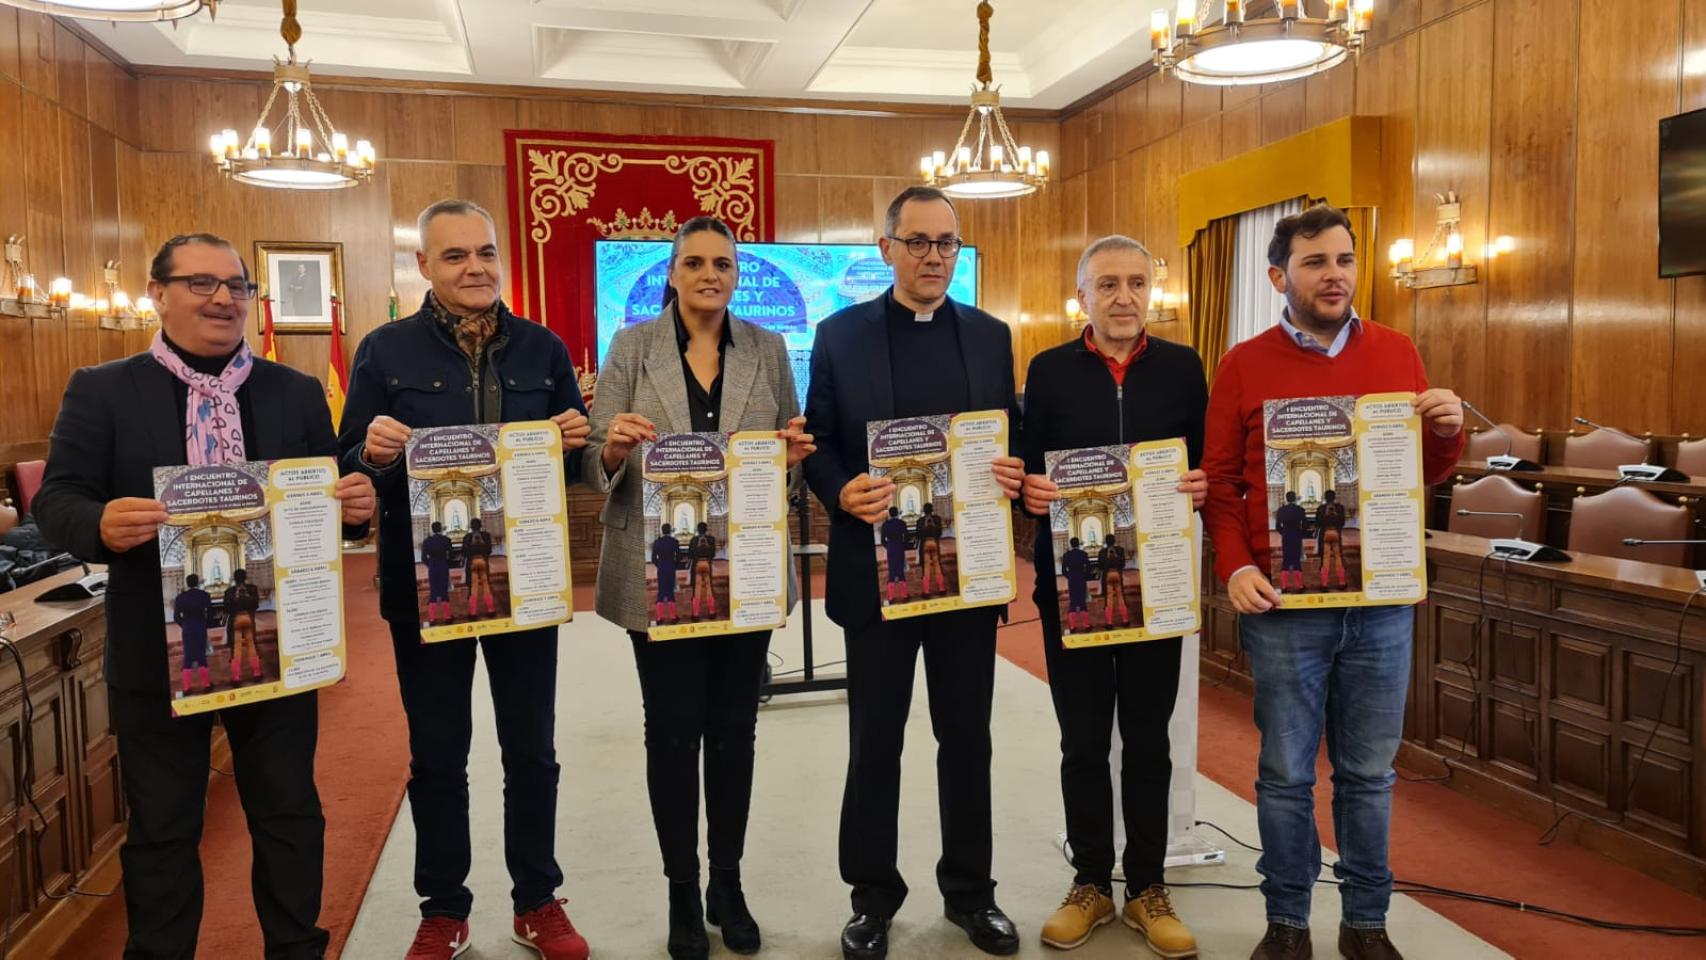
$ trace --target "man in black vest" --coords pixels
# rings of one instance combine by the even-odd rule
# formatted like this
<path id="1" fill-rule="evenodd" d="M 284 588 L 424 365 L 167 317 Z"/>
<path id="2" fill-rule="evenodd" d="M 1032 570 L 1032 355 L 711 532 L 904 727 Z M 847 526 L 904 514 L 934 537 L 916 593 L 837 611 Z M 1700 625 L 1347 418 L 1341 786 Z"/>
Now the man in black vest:
<path id="1" fill-rule="evenodd" d="M 548 960 L 586 960 L 589 946 L 566 916 L 555 891 L 564 879 L 554 855 L 559 768 L 554 750 L 558 631 L 556 626 L 425 644 L 421 639 L 412 522 L 404 454 L 412 429 L 553 419 L 562 432 L 565 479 L 581 476 L 580 455 L 590 431 L 574 367 L 561 340 L 544 326 L 512 314 L 500 298 L 502 263 L 491 216 L 475 203 L 450 199 L 430 205 L 418 218 L 417 266 L 432 288 L 417 314 L 375 329 L 357 348 L 339 440 L 346 467 L 373 475 L 380 501 L 379 552 L 381 613 L 390 625 L 402 701 L 409 727 L 411 758 L 408 792 L 415 829 L 414 883 L 423 916 L 407 960 L 448 960 L 467 946 L 473 894 L 465 885 L 471 862 L 467 762 L 472 734 L 472 688 L 477 650 L 485 659 L 504 767 L 504 855 L 512 882 L 513 938 Z M 490 556 L 490 534 L 461 544 L 469 570 L 469 618 L 495 612 L 489 588 L 478 590 L 476 562 Z"/>
<path id="2" fill-rule="evenodd" d="M 253 894 L 267 958 L 322 957 L 329 935 L 317 925 L 321 897 L 324 822 L 313 778 L 317 733 L 317 693 L 312 692 L 174 719 L 171 710 L 157 527 L 168 515 L 154 496 L 153 467 L 338 455 L 323 388 L 315 378 L 252 355 L 244 339 L 255 288 L 237 251 L 217 236 L 196 234 L 169 239 L 152 261 L 148 293 L 158 306 L 161 327 L 150 350 L 72 374 L 53 431 L 43 486 L 33 505 L 43 534 L 85 560 L 108 563 L 106 680 L 129 814 L 128 835 L 120 854 L 128 925 L 126 958 L 178 958 L 194 956 L 203 903 L 199 843 L 206 797 L 211 732 L 216 716 L 229 737 L 235 776 L 254 846 Z M 375 505 L 370 479 L 349 474 L 336 485 L 348 537 L 362 537 Z M 237 418 L 221 417 L 218 437 L 194 430 L 193 412 L 234 410 Z"/>
<path id="3" fill-rule="evenodd" d="M 895 496 L 894 482 L 869 476 L 866 440 L 867 421 L 993 409 L 1007 409 L 1015 436 L 1020 419 L 1015 398 L 1010 327 L 992 316 L 946 297 L 961 245 L 957 215 L 948 196 L 932 187 L 912 187 L 898 195 L 887 210 L 880 247 L 895 282 L 882 296 L 839 312 L 819 324 L 812 356 L 806 418 L 819 450 L 802 463 L 805 479 L 831 513 L 826 606 L 830 617 L 846 631 L 850 755 L 840 828 L 840 862 L 843 879 L 852 886 L 852 918 L 843 929 L 842 946 L 846 958 L 886 957 L 888 927 L 908 891 L 896 865 L 901 747 L 919 651 L 923 651 L 938 761 L 943 853 L 936 872 L 948 916 L 985 952 L 1006 956 L 1019 950 L 1018 934 L 993 898 L 989 723 L 993 690 L 997 607 L 975 608 L 887 622 L 880 617 L 873 525 L 884 521 Z M 996 459 L 995 476 L 1009 497 L 1017 497 L 1024 469 L 1021 459 Z"/>

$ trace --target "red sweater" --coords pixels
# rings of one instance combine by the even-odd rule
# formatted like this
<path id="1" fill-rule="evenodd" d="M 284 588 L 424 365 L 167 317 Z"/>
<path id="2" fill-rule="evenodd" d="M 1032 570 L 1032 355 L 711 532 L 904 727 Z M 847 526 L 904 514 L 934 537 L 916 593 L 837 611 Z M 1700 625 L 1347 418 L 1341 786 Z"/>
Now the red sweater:
<path id="1" fill-rule="evenodd" d="M 1266 572 L 1270 548 L 1265 494 L 1263 404 L 1268 399 L 1410 391 L 1420 393 L 1428 389 L 1427 373 L 1413 344 L 1406 335 L 1366 321 L 1335 358 L 1300 348 L 1277 323 L 1264 333 L 1233 348 L 1221 361 L 1207 408 L 1202 466 L 1211 482 L 1203 516 L 1216 554 L 1215 573 L 1223 583 L 1237 570 L 1253 563 Z M 1464 431 L 1451 438 L 1440 438 L 1423 425 L 1423 480 L 1430 485 L 1445 480 L 1457 462 L 1467 439 Z"/>

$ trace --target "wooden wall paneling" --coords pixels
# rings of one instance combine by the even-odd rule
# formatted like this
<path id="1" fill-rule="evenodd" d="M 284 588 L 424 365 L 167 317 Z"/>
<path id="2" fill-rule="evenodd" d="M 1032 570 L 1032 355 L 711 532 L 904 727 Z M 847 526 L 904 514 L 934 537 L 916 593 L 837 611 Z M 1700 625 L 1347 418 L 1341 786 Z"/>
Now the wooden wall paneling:
<path id="1" fill-rule="evenodd" d="M 1149 133 L 1151 142 L 1167 137 L 1181 126 L 1183 113 L 1182 108 L 1185 84 L 1172 75 L 1154 74 L 1145 81 L 1149 86 L 1148 109 L 1146 119 L 1146 128 Z"/>
<path id="2" fill-rule="evenodd" d="M 1230 158 L 1254 149 L 1261 145 L 1261 104 L 1259 99 L 1254 99 L 1230 108 L 1221 115 L 1221 125 L 1222 143 L 1219 153 L 1222 158 Z"/>
<path id="3" fill-rule="evenodd" d="M 192 152 L 208 155 L 209 137 L 224 127 L 204 127 L 196 115 L 197 84 L 186 79 L 151 77 L 137 80 L 137 145 L 147 151 L 164 152 Z"/>
<path id="4" fill-rule="evenodd" d="M 99 291 L 98 297 L 107 292 L 101 284 L 103 263 L 118 256 L 116 244 L 104 251 L 96 248 L 95 234 L 94 177 L 91 164 L 90 127 L 85 119 L 60 111 L 61 162 L 60 195 L 65 254 L 46 272 L 55 275 L 61 272 L 71 278 L 78 289 Z M 102 171 L 103 187 L 111 186 L 110 166 Z M 38 283 L 46 285 L 52 277 L 38 276 Z M 139 295 L 133 290 L 125 291 L 133 297 Z"/>
<path id="5" fill-rule="evenodd" d="M 1300 79 L 1283 83 L 1266 85 L 1261 103 L 1262 144 L 1272 143 L 1301 132 L 1305 129 L 1306 116 L 1304 83 Z"/>
<path id="6" fill-rule="evenodd" d="M 1420 0 L 1421 8 L 1420 17 L 1421 23 L 1426 24 L 1445 17 L 1475 4 L 1483 2 L 1483 0 Z"/>
<path id="7" fill-rule="evenodd" d="M 870 181 L 871 208 L 869 218 L 871 232 L 869 242 L 873 242 L 882 234 L 888 206 L 899 193 L 918 183 L 917 177 L 876 177 Z M 962 235 L 967 242 L 978 243 L 971 219 L 988 204 L 983 202 L 974 201 L 957 203 L 956 212 L 961 219 Z"/>
<path id="8" fill-rule="evenodd" d="M 1229 111 L 1236 107 L 1259 100 L 1267 85 L 1234 85 L 1225 87 L 1222 93 L 1222 105 L 1223 111 Z"/>
<path id="9" fill-rule="evenodd" d="M 1143 172 L 1143 159 L 1146 152 L 1141 150 L 1124 155 L 1116 162 L 1114 179 L 1115 205 L 1114 230 L 1144 242 L 1146 235 L 1144 211 L 1146 202 L 1145 180 Z"/>
<path id="10" fill-rule="evenodd" d="M 54 65 L 58 75 L 57 101 L 63 109 L 86 118 L 89 113 L 87 72 L 88 45 L 63 25 L 56 22 L 53 26 L 54 47 L 53 52 Z"/>
<path id="11" fill-rule="evenodd" d="M 370 141 L 381 164 L 391 158 L 387 136 L 389 95 L 370 90 L 333 87 L 322 88 L 316 84 L 315 93 L 329 118 L 335 125 L 337 131 L 346 133 L 352 145 L 362 138 Z M 498 150 L 502 151 L 502 133 L 497 136 Z"/>
<path id="12" fill-rule="evenodd" d="M 873 243 L 881 226 L 874 221 L 872 214 L 875 192 L 870 177 L 818 177 L 817 209 L 820 220 L 819 228 L 821 243 Z"/>
<path id="13" fill-rule="evenodd" d="M 1062 182 L 1059 189 L 1059 222 L 1058 275 L 1054 285 L 1055 299 L 1064 310 L 1065 301 L 1076 296 L 1075 277 L 1077 262 L 1087 242 L 1087 177 L 1081 175 Z"/>
<path id="14" fill-rule="evenodd" d="M 1311 129 L 1352 114 L 1354 110 L 1356 96 L 1358 63 L 1353 59 L 1325 73 L 1312 76 L 1303 81 L 1305 112 L 1304 129 Z"/>
<path id="15" fill-rule="evenodd" d="M 1165 290 L 1176 295 L 1185 292 L 1185 262 L 1178 242 L 1178 179 L 1182 171 L 1181 151 L 1182 135 L 1175 134 L 1151 145 L 1147 150 L 1146 177 L 1144 188 L 1148 209 L 1145 225 L 1145 242 L 1153 254 L 1168 261 L 1169 278 Z"/>
<path id="16" fill-rule="evenodd" d="M 1217 117 L 1222 111 L 1223 103 L 1223 87 L 1196 84 L 1182 84 L 1181 123 L 1186 126 L 1211 118 Z"/>
<path id="17" fill-rule="evenodd" d="M 798 175 L 779 175 L 776 179 L 775 237 L 777 241 L 814 243 L 820 240 L 817 201 L 817 178 Z"/>
<path id="18" fill-rule="evenodd" d="M 11 149 L 0 150 L 0 183 L 12 185 L 0 190 L 0 235 L 9 235 L 27 231 L 28 219 L 28 189 L 25 156 L 28 148 L 22 143 L 15 142 Z M 24 91 L 14 83 L 0 79 L 0 129 L 13 130 L 24 129 L 25 120 L 23 103 Z M 0 19 L 0 30 L 5 26 L 4 19 Z"/>
<path id="19" fill-rule="evenodd" d="M 137 146 L 142 142 L 141 97 L 141 81 L 122 68 L 115 67 L 114 85 L 115 107 L 115 123 L 113 132 L 126 144 Z"/>
<path id="20" fill-rule="evenodd" d="M 1017 247 L 1026 258 L 1027 267 L 1019 274 L 1021 311 L 1030 315 L 1030 320 L 1022 325 L 1015 353 L 1016 381 L 1022 385 L 1030 360 L 1037 353 L 1062 341 L 1071 332 L 1064 316 L 1064 298 L 1060 296 L 1060 280 L 1052 266 L 1060 262 L 1060 192 L 1052 186 L 1046 190 L 1018 200 L 1019 209 Z"/>
<path id="21" fill-rule="evenodd" d="M 1656 123 L 1676 110 L 1679 81 L 1680 8 L 1675 4 L 1650 5 L 1641 17 L 1629 18 L 1626 5 L 1609 0 L 1580 0 L 1574 295 L 1571 412 L 1606 423 L 1670 433 L 1670 392 L 1662 377 L 1649 374 L 1670 368 L 1673 309 L 1671 283 L 1657 278 L 1656 207 L 1650 192 L 1657 176 Z M 1636 60 L 1645 63 L 1642 70 L 1628 68 Z"/>
<path id="22" fill-rule="evenodd" d="M 366 333 L 387 321 L 388 296 L 392 283 L 393 244 L 391 200 L 386 184 L 377 179 L 384 176 L 383 167 L 376 174 L 376 181 L 346 192 L 336 200 L 331 211 L 331 239 L 343 243 L 346 281 L 344 356 L 347 369 L 351 369 L 355 348 Z M 490 175 L 498 185 L 500 202 L 487 208 L 498 222 L 499 243 L 507 248 L 507 206 L 501 202 L 502 173 L 500 168 L 466 167 L 461 169 Z M 407 310 L 408 305 L 399 302 L 400 309 Z M 328 335 L 323 337 L 329 347 L 330 339 Z M 489 186 L 482 193 L 491 193 Z"/>
<path id="23" fill-rule="evenodd" d="M 446 161 L 453 159 L 453 144 L 448 132 L 452 105 L 446 97 L 423 94 L 391 94 L 386 96 L 386 144 L 391 158 L 395 160 L 423 160 Z"/>
<path id="24" fill-rule="evenodd" d="M 1381 203 L 1377 212 L 1376 237 L 1363 239 L 1361 255 L 1378 257 L 1378 262 L 1385 263 L 1385 250 L 1393 240 L 1404 236 L 1418 240 L 1414 198 L 1414 180 L 1419 41 L 1413 34 L 1366 54 L 1358 66 L 1357 114 L 1381 117 Z M 1408 334 L 1415 327 L 1415 294 L 1381 275 L 1377 277 L 1373 300 L 1373 319 Z M 1433 217 L 1425 222 L 1431 232 Z"/>
<path id="25" fill-rule="evenodd" d="M 1087 140 L 1088 119 L 1083 112 L 1061 121 L 1061 147 L 1058 155 L 1051 153 L 1051 161 L 1057 169 L 1055 173 L 1062 181 L 1078 176 L 1089 167 L 1089 150 Z"/>
<path id="26" fill-rule="evenodd" d="M 1019 248 L 1016 214 L 1017 204 L 1010 200 L 991 200 L 959 204 L 962 236 L 978 248 L 979 266 L 979 303 L 983 309 L 1015 328 L 1020 323 L 1019 296 L 1023 255 Z"/>
<path id="27" fill-rule="evenodd" d="M 19 13 L 17 8 L 0 5 L 0 75 L 15 80 L 21 80 L 20 68 Z"/>
<path id="28" fill-rule="evenodd" d="M 1413 30 L 1420 23 L 1422 0 L 1390 0 L 1377 5 L 1376 14 L 1369 38 L 1370 45 L 1377 48 Z"/>
<path id="29" fill-rule="evenodd" d="M 87 118 L 96 128 L 111 133 L 117 133 L 118 88 L 123 72 L 119 67 L 99 52 L 91 48 L 86 51 L 85 62 L 85 71 L 88 109 Z"/>
<path id="30" fill-rule="evenodd" d="M 180 111 L 169 115 L 165 122 L 181 128 L 187 124 L 189 128 L 185 135 L 189 150 L 200 154 L 203 161 L 211 170 L 211 161 L 207 146 L 210 135 L 228 128 L 235 130 L 240 145 L 249 138 L 270 89 L 253 82 L 200 82 L 194 85 L 194 107 L 193 122 Z M 274 128 L 275 149 L 283 150 L 283 143 L 291 134 L 281 125 Z M 274 118 L 281 116 L 280 107 L 275 104 Z"/>
<path id="31" fill-rule="evenodd" d="M 37 275 L 39 284 L 43 275 L 50 277 L 64 264 L 63 210 L 61 205 L 62 141 L 60 129 L 61 113 L 51 101 L 40 95 L 26 91 L 21 95 L 23 126 L 33 134 L 23 139 L 22 149 L 25 163 L 24 189 L 27 214 L 25 227 L 27 268 Z"/>
<path id="32" fill-rule="evenodd" d="M 0 341 L 8 346 L 0 357 L 0 400 L 0 443 L 18 442 L 40 438 L 35 412 L 38 393 L 36 366 L 34 360 L 32 324 L 30 320 L 9 316 L 0 316 Z"/>
<path id="33" fill-rule="evenodd" d="M 1143 146 L 1147 141 L 1148 87 L 1143 83 L 1134 83 L 1117 92 L 1115 96 L 1116 119 L 1118 135 L 1118 153 L 1123 156 Z"/>
<path id="34" fill-rule="evenodd" d="M 58 413 L 60 395 L 71 370 L 69 323 L 56 317 L 26 321 L 31 327 L 28 357 L 35 367 L 33 405 L 33 420 L 27 439 L 48 437 Z"/>
<path id="35" fill-rule="evenodd" d="M 1087 243 L 1116 231 L 1116 169 L 1113 160 L 1096 163 L 1084 176 L 1085 194 L 1085 239 Z"/>
<path id="36" fill-rule="evenodd" d="M 1180 142 L 1181 174 L 1212 165 L 1223 159 L 1222 119 L 1218 114 L 1204 120 L 1189 124 L 1182 128 L 1179 134 Z"/>
<path id="37" fill-rule="evenodd" d="M 923 138 L 921 131 L 905 129 L 905 121 L 894 121 L 901 124 L 899 144 L 891 141 L 886 135 L 888 121 L 873 117 L 857 116 L 825 115 L 817 117 L 815 136 L 819 168 L 817 172 L 827 176 L 915 176 L 918 171 Z M 908 148 L 907 144 L 915 144 L 917 148 Z"/>
<path id="38" fill-rule="evenodd" d="M 1495 419 L 1530 428 L 1569 426 L 1570 300 L 1573 236 L 1567 204 L 1573 203 L 1575 176 L 1575 56 L 1578 41 L 1574 16 L 1561 16 L 1557 4 L 1544 0 L 1496 0 L 1493 59 L 1500 66 L 1492 98 L 1489 235 L 1511 235 L 1517 242 L 1517 253 L 1483 266 L 1488 301 L 1486 354 L 1495 359 L 1497 375 L 1487 378 L 1483 404 Z"/>
<path id="39" fill-rule="evenodd" d="M 21 10 L 18 14 L 19 44 L 19 78 L 24 87 L 50 100 L 58 99 L 58 72 L 54 62 L 55 48 L 55 25 L 50 16 Z"/>
<path id="40" fill-rule="evenodd" d="M 572 131 L 582 129 L 577 123 L 576 104 L 562 99 L 540 97 L 536 98 L 522 98 L 518 101 L 517 116 L 517 129 L 549 131 Z"/>
<path id="41" fill-rule="evenodd" d="M 500 167 L 505 163 L 503 131 L 517 127 L 518 105 L 514 99 L 488 97 L 460 96 L 449 99 L 454 161 L 461 163 L 495 165 Z"/>
<path id="42" fill-rule="evenodd" d="M 1419 89 L 1428 93 L 1419 100 L 1416 130 L 1416 171 L 1414 212 L 1418 257 L 1436 220 L 1436 194 L 1454 190 L 1461 194 L 1464 262 L 1477 264 L 1486 239 L 1489 184 L 1489 118 L 1491 103 L 1492 6 L 1484 6 L 1429 26 L 1422 30 Z M 1471 398 L 1483 397 L 1487 380 L 1486 321 L 1487 284 L 1428 289 L 1417 294 L 1415 339 L 1432 382 Z M 1383 247 L 1367 251 L 1383 259 Z"/>
<path id="43" fill-rule="evenodd" d="M 113 177 L 117 207 L 116 224 L 118 235 L 117 246 L 121 281 L 127 290 L 144 290 L 147 280 L 149 263 L 155 250 L 148 247 L 142 211 L 144 207 L 142 195 L 152 187 L 143 180 L 143 163 L 141 150 L 127 143 L 115 140 L 113 152 Z"/>
<path id="44" fill-rule="evenodd" d="M 1698 375 L 1706 350 L 1706 277 L 1697 276 L 1673 280 L 1675 291 L 1674 334 L 1675 342 L 1671 367 L 1671 429 L 1697 436 L 1706 436 L 1706 378 Z M 1686 0 L 1684 11 L 1683 49 L 1695 56 L 1706 50 L 1706 0 Z M 1683 70 L 1681 112 L 1706 107 L 1706 72 Z M 1702 794 L 1706 796 L 1706 783 L 1702 783 Z M 1705 828 L 1697 835 L 1706 837 Z M 1699 815 L 1706 822 L 1706 811 Z"/>
<path id="45" fill-rule="evenodd" d="M 815 116 L 802 114 L 783 114 L 765 111 L 730 109 L 707 109 L 702 112 L 710 126 L 707 133 L 712 136 L 775 141 L 775 168 L 778 174 L 815 174 L 817 153 Z M 946 149 L 952 142 L 956 128 L 942 138 L 946 142 L 937 149 Z"/>
<path id="46" fill-rule="evenodd" d="M 1087 118 L 1086 131 L 1089 163 L 1092 167 L 1110 163 L 1119 155 L 1118 117 L 1114 97 L 1102 100 L 1085 112 Z"/>
<path id="47" fill-rule="evenodd" d="M 409 316 L 420 307 L 430 285 L 420 275 L 415 255 L 417 251 L 416 223 L 419 213 L 434 201 L 454 195 L 457 185 L 455 167 L 450 163 L 394 162 L 381 164 L 379 175 L 385 182 L 372 185 L 388 189 L 391 224 L 391 285 L 398 295 L 400 316 Z"/>

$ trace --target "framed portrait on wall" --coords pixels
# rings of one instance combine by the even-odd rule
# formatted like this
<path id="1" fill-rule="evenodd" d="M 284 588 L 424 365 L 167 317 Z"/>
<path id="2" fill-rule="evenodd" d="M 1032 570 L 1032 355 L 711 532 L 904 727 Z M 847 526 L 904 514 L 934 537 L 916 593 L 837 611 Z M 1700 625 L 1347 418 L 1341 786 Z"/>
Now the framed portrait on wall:
<path id="1" fill-rule="evenodd" d="M 332 242 L 291 242 L 257 241 L 256 246 L 256 280 L 262 297 L 270 298 L 275 334 L 329 333 L 333 319 L 332 298 L 337 296 L 346 300 L 341 243 Z M 264 310 L 254 310 L 257 323 L 264 323 Z"/>

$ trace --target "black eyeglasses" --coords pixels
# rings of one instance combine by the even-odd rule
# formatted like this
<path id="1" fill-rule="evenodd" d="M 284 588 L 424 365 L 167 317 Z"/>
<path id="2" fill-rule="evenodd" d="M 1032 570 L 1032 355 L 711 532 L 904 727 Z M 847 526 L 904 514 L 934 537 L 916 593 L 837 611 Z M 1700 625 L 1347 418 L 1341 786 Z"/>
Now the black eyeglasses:
<path id="1" fill-rule="evenodd" d="M 921 259 L 927 256 L 933 245 L 944 259 L 951 259 L 957 256 L 965 244 L 962 238 L 946 238 L 933 240 L 921 237 L 902 238 L 888 234 L 888 239 L 901 243 L 912 256 Z"/>
<path id="2" fill-rule="evenodd" d="M 158 282 L 165 284 L 183 281 L 191 292 L 199 296 L 213 296 L 220 286 L 225 286 L 233 300 L 248 300 L 254 296 L 258 288 L 256 284 L 242 278 L 224 279 L 206 274 L 179 275 L 160 278 Z"/>

